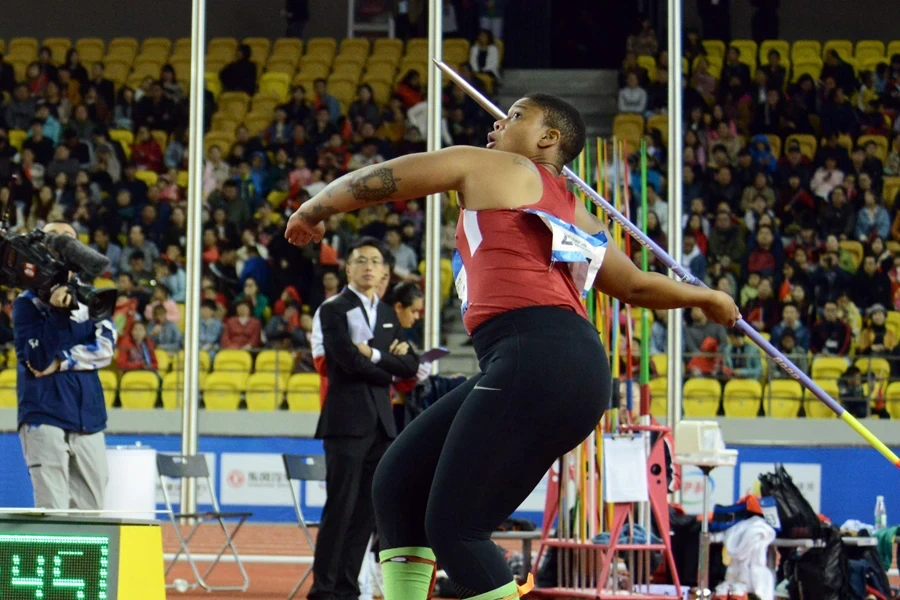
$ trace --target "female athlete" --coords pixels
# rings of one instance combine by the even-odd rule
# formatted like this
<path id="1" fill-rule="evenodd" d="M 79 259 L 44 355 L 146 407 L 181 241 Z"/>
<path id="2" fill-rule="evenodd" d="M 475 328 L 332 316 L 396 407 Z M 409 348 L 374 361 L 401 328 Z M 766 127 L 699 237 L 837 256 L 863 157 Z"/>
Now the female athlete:
<path id="1" fill-rule="evenodd" d="M 514 102 L 507 118 L 496 121 L 486 149 L 464 146 L 405 156 L 355 171 L 333 182 L 291 216 L 284 236 L 297 246 L 322 239 L 326 218 L 377 203 L 416 198 L 451 190 L 458 190 L 461 212 L 457 226 L 454 270 L 465 326 L 472 336 L 481 371 L 439 400 L 405 429 L 385 454 L 376 473 L 373 488 L 386 600 L 424 600 L 429 597 L 437 560 L 465 597 L 486 600 L 512 600 L 528 590 L 519 590 L 502 555 L 490 538 L 492 531 L 520 505 L 558 458 L 582 442 L 595 428 L 610 401 L 611 383 L 608 357 L 584 310 L 581 294 L 591 286 L 628 304 L 653 309 L 700 307 L 712 321 L 731 327 L 740 316 L 734 301 L 725 293 L 687 285 L 658 274 L 641 272 L 608 238 L 607 227 L 568 192 L 560 169 L 576 157 L 585 144 L 585 124 L 576 109 L 556 97 L 536 93 Z"/>

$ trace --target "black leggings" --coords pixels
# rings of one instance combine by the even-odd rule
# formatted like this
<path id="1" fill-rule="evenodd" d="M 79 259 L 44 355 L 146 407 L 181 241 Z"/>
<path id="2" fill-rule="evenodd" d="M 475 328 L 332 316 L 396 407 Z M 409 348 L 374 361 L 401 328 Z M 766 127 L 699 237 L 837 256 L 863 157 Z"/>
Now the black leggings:
<path id="1" fill-rule="evenodd" d="M 473 340 L 482 372 L 446 395 L 409 424 L 385 454 L 376 471 L 373 487 L 377 524 L 382 549 L 416 546 L 432 548 L 440 565 L 467 597 L 488 592 L 512 582 L 512 575 L 500 550 L 490 541 L 491 532 L 519 507 L 558 458 L 578 445 L 594 430 L 610 401 L 611 383 L 608 358 L 593 325 L 572 311 L 553 307 L 535 307 L 510 311 L 488 320 L 475 331 Z"/>

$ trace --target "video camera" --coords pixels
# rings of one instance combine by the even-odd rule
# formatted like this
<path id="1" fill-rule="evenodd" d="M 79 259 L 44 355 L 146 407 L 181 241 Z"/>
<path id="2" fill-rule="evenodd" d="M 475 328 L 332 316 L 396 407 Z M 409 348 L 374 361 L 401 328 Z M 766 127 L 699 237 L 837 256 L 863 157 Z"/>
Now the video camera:
<path id="1" fill-rule="evenodd" d="M 92 280 L 107 270 L 110 262 L 106 257 L 71 237 L 46 233 L 38 229 L 22 234 L 9 235 L 5 218 L 0 227 L 0 285 L 14 288 L 31 290 L 43 301 L 49 304 L 51 294 L 60 286 L 67 286 L 73 299 L 67 309 L 58 309 L 72 311 L 78 308 L 77 302 L 87 306 L 89 317 L 94 321 L 100 321 L 112 317 L 118 294 L 116 288 L 100 289 L 82 283 L 75 277 L 69 277 L 72 271 Z"/>

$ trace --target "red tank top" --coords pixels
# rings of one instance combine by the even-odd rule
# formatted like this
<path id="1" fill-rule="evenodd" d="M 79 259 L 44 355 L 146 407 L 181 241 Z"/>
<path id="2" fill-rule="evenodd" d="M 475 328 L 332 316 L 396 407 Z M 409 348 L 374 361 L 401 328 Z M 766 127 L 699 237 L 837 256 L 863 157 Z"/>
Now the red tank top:
<path id="1" fill-rule="evenodd" d="M 565 177 L 555 177 L 538 164 L 543 184 L 543 195 L 537 203 L 519 208 L 460 212 L 456 232 L 456 244 L 461 265 L 453 265 L 455 274 L 462 265 L 466 272 L 464 288 L 458 290 L 466 308 L 463 317 L 465 327 L 471 333 L 483 322 L 503 312 L 531 306 L 556 306 L 569 309 L 587 318 L 580 291 L 574 282 L 566 263 L 550 265 L 552 234 L 549 228 L 537 215 L 526 213 L 524 209 L 538 210 L 574 225 L 576 197 L 566 189 Z"/>

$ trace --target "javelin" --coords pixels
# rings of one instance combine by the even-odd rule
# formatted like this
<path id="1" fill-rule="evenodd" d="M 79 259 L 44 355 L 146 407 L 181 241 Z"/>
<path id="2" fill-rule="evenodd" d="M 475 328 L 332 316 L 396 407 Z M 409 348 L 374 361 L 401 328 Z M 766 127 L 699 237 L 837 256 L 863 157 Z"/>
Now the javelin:
<path id="1" fill-rule="evenodd" d="M 807 375 L 763 337 L 748 323 L 743 319 L 739 319 L 735 326 L 768 354 L 783 369 L 792 377 L 797 380 L 835 413 L 856 432 L 895 466 L 900 468 L 900 458 L 851 414 L 832 398 Z M 569 167 L 563 167 L 562 174 L 566 177 L 642 245 L 646 247 L 682 281 L 695 286 L 707 287 L 704 283 L 688 272 L 663 249 L 641 231 L 597 192 L 583 181 Z M 498 119 L 504 119 L 507 115 L 442 61 L 434 60 L 436 66 L 492 116 Z"/>

